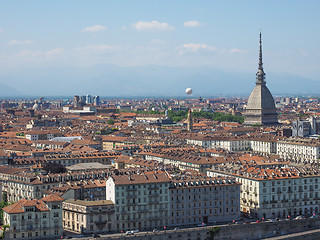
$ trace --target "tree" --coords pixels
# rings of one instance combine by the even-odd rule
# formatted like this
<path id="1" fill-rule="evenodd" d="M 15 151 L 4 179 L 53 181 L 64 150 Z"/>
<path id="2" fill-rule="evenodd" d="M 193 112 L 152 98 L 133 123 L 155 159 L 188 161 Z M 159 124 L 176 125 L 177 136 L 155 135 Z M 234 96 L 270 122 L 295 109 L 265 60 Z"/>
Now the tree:
<path id="1" fill-rule="evenodd" d="M 66 172 L 66 168 L 62 165 L 61 164 L 48 162 L 43 168 L 43 169 L 49 173 L 62 173 Z"/>
<path id="2" fill-rule="evenodd" d="M 113 119 L 109 119 L 107 123 L 109 124 L 107 125 L 114 125 L 114 120 Z"/>

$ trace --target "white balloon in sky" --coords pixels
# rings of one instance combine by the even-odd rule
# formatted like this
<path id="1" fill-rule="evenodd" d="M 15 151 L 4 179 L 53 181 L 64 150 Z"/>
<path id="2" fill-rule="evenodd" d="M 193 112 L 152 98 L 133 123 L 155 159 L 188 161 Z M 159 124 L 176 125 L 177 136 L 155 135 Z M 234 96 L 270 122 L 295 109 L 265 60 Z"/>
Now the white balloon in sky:
<path id="1" fill-rule="evenodd" d="M 187 92 L 185 93 L 189 95 L 192 94 L 192 88 L 187 88 L 185 92 Z"/>

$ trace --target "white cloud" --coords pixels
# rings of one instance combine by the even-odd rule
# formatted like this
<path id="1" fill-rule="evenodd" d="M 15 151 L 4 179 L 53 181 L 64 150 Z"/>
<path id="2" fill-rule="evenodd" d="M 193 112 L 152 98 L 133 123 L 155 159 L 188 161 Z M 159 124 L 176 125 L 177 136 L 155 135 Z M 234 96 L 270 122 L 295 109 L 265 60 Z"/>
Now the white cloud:
<path id="1" fill-rule="evenodd" d="M 64 53 L 64 49 L 62 48 L 56 48 L 46 51 L 39 51 L 23 50 L 19 52 L 18 56 L 27 57 L 44 57 L 49 58 L 56 55 L 60 55 Z"/>
<path id="2" fill-rule="evenodd" d="M 17 40 L 13 40 L 11 41 L 7 44 L 11 46 L 16 45 L 28 45 L 34 43 L 33 41 L 29 40 L 23 40 L 21 41 Z"/>
<path id="3" fill-rule="evenodd" d="M 110 45 L 89 45 L 83 48 L 78 48 L 78 50 L 88 50 L 97 51 L 112 50 L 118 49 L 118 47 Z"/>
<path id="4" fill-rule="evenodd" d="M 236 48 L 231 49 L 229 52 L 232 53 L 245 53 L 246 51 Z"/>
<path id="5" fill-rule="evenodd" d="M 0 33 L 4 32 L 4 29 L 0 28 Z"/>
<path id="6" fill-rule="evenodd" d="M 192 21 L 188 21 L 184 22 L 184 27 L 197 27 L 201 26 L 200 22 L 194 20 Z"/>
<path id="7" fill-rule="evenodd" d="M 184 43 L 183 48 L 187 50 L 187 51 L 196 52 L 200 50 L 216 51 L 217 49 L 215 47 L 207 45 L 208 44 L 203 44 L 187 43 L 189 44 L 185 44 Z"/>
<path id="8" fill-rule="evenodd" d="M 168 43 L 167 42 L 167 41 L 159 39 L 152 39 L 150 44 L 155 45 L 160 45 Z"/>
<path id="9" fill-rule="evenodd" d="M 108 28 L 107 27 L 100 25 L 96 25 L 92 26 L 89 26 L 81 30 L 84 32 L 95 32 L 104 31 Z"/>
<path id="10" fill-rule="evenodd" d="M 169 25 L 168 23 L 164 22 L 153 21 L 149 22 L 139 21 L 133 25 L 134 28 L 139 31 L 173 31 L 174 29 L 174 27 Z"/>
<path id="11" fill-rule="evenodd" d="M 56 48 L 45 52 L 44 54 L 49 57 L 55 55 L 60 55 L 64 53 L 64 49 L 62 48 Z"/>

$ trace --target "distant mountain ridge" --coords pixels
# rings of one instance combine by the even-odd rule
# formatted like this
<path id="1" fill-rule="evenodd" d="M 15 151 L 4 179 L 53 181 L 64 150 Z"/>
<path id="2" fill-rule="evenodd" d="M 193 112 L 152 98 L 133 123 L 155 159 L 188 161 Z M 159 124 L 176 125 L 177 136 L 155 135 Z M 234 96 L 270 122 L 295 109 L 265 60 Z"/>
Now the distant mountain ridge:
<path id="1" fill-rule="evenodd" d="M 29 67 L 14 73 L 0 73 L 0 96 L 17 96 L 21 95 L 26 96 L 71 96 L 77 94 L 90 94 L 104 96 L 121 96 L 125 97 L 136 96 L 165 96 L 172 97 L 185 95 L 184 91 L 188 87 L 192 87 L 194 96 L 216 96 L 223 95 L 227 96 L 238 95 L 249 96 L 255 85 L 255 70 L 251 73 L 244 73 L 228 72 L 208 67 L 178 67 L 156 66 L 128 67 L 122 67 L 111 65 L 96 65 L 88 68 L 73 67 L 71 66 L 49 67 L 38 69 L 35 67 Z M 282 94 L 319 94 L 320 82 L 298 76 L 283 74 L 267 73 L 266 79 L 268 87 L 273 95 Z"/>

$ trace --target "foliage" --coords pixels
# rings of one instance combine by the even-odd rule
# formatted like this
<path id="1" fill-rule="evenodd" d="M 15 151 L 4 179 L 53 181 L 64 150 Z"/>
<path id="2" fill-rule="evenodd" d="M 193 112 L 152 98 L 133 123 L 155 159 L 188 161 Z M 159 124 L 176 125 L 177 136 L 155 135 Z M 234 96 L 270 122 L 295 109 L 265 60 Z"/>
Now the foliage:
<path id="1" fill-rule="evenodd" d="M 114 120 L 113 119 L 109 119 L 107 123 L 109 124 L 107 125 L 114 125 Z"/>
<path id="2" fill-rule="evenodd" d="M 187 118 L 188 112 L 188 110 L 180 110 L 178 111 L 168 111 L 168 117 L 172 119 L 174 122 L 178 122 L 182 120 L 183 119 Z"/>
<path id="3" fill-rule="evenodd" d="M 8 203 L 7 198 L 7 193 L 5 192 L 3 192 L 3 201 L 0 202 L 0 220 L 2 224 L 3 222 L 3 208 L 12 204 L 13 203 Z"/>
<path id="4" fill-rule="evenodd" d="M 9 225 L 3 225 L 3 229 L 1 237 L 1 239 L 4 239 L 5 238 L 5 234 L 6 228 L 9 228 Z"/>
<path id="5" fill-rule="evenodd" d="M 210 119 L 214 121 L 229 122 L 234 122 L 243 123 L 244 121 L 244 117 L 242 116 L 235 116 L 230 114 L 226 114 L 218 112 L 213 113 L 209 112 L 201 111 L 199 112 L 194 112 L 192 113 L 194 118 L 201 118 Z M 173 121 L 177 122 L 182 120 L 183 119 L 187 118 L 188 112 L 188 110 L 180 110 L 178 111 L 170 111 L 169 110 L 168 115 Z"/>
<path id="6" fill-rule="evenodd" d="M 213 240 L 215 235 L 220 231 L 220 227 L 218 226 L 211 228 L 208 233 L 209 233 L 209 237 L 206 239 L 210 240 Z"/>
<path id="7" fill-rule="evenodd" d="M 159 115 L 160 114 L 164 114 L 162 112 L 150 110 L 148 111 L 132 111 L 132 112 L 140 114 L 155 114 Z"/>
<path id="8" fill-rule="evenodd" d="M 66 172 L 66 168 L 62 165 L 58 163 L 53 163 L 49 162 L 42 168 L 49 173 L 49 172 L 52 173 L 64 173 Z"/>

